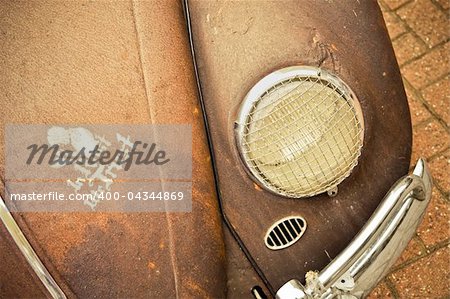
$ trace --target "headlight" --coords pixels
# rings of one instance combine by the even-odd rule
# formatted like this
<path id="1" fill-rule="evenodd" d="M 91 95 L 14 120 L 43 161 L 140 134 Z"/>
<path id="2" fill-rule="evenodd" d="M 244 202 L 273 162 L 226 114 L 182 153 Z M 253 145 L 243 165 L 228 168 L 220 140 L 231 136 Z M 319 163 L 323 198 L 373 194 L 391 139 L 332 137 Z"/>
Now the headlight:
<path id="1" fill-rule="evenodd" d="M 289 67 L 270 74 L 257 83 L 249 92 L 242 103 L 238 116 L 236 131 L 237 143 L 241 158 L 254 180 L 264 188 L 279 195 L 296 198 L 312 196 L 324 192 L 334 190 L 340 182 L 346 178 L 357 164 L 363 144 L 364 128 L 362 113 L 358 100 L 348 86 L 337 77 L 321 69 L 310 67 Z"/>

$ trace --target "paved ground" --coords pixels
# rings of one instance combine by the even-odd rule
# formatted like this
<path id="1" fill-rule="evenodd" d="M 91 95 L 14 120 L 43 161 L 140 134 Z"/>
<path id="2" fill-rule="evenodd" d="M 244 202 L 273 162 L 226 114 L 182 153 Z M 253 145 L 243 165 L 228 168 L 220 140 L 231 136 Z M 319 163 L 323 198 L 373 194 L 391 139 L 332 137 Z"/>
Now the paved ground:
<path id="1" fill-rule="evenodd" d="M 450 46 L 449 37 L 450 31 L 449 22 L 450 0 L 378 0 L 382 9 L 402 73 L 411 111 L 413 127 L 413 156 L 411 160 L 416 161 L 419 156 L 425 157 L 429 163 L 435 183 L 432 200 L 422 224 L 408 247 L 385 280 L 372 292 L 370 298 L 450 298 L 450 147 L 450 111 L 449 66 Z"/>

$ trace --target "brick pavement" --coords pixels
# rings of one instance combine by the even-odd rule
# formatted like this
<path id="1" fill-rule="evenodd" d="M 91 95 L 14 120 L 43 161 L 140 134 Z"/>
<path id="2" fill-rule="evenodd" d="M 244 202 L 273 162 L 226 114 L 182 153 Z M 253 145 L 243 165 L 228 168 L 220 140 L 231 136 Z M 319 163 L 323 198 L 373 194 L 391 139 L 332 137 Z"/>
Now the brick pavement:
<path id="1" fill-rule="evenodd" d="M 450 298 L 450 147 L 450 96 L 449 87 L 450 70 L 449 63 L 450 51 L 449 0 L 378 0 L 383 12 L 401 70 L 410 106 L 413 126 L 413 147 L 412 164 L 420 157 L 427 158 L 435 183 L 432 199 L 423 221 L 416 234 L 389 274 L 368 297 L 372 298 Z"/>

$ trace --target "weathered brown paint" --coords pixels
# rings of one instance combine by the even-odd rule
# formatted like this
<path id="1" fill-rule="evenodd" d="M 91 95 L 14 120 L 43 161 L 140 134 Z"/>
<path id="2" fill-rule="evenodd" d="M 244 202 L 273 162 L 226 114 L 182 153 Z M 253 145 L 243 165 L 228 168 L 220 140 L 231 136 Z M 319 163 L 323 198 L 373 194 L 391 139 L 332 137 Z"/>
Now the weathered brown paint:
<path id="1" fill-rule="evenodd" d="M 218 172 L 219 188 L 225 215 L 260 269 L 275 290 L 292 278 L 302 279 L 307 270 L 320 270 L 343 249 L 367 220 L 391 185 L 408 170 L 411 148 L 411 131 L 409 111 L 398 68 L 382 16 L 376 1 L 194 1 L 189 1 L 196 54 L 203 97 L 210 128 Z M 358 165 L 350 177 L 339 186 L 339 194 L 333 199 L 324 194 L 307 199 L 288 199 L 273 195 L 256 186 L 246 173 L 238 156 L 234 140 L 233 127 L 238 107 L 248 90 L 265 75 L 277 69 L 293 65 L 307 65 L 323 67 L 338 75 L 349 84 L 360 100 L 365 118 L 365 136 L 363 152 Z M 298 214 L 304 216 L 308 223 L 308 228 L 302 239 L 293 246 L 279 251 L 271 251 L 265 247 L 263 239 L 265 232 L 273 222 L 283 217 Z"/>
<path id="2" fill-rule="evenodd" d="M 231 234 L 229 229 L 224 229 L 224 235 L 226 244 L 227 262 L 227 298 L 253 298 L 251 295 L 251 290 L 256 286 L 261 287 L 265 295 L 269 295 L 270 293 L 261 279 Z"/>
<path id="3" fill-rule="evenodd" d="M 42 284 L 32 272 L 25 259 L 17 250 L 17 248 L 6 229 L 2 224 L 0 227 L 0 272 L 1 276 L 0 281 L 0 297 L 5 298 L 15 298 L 22 294 L 27 296 L 30 298 L 46 298 L 46 290 Z"/>
<path id="4" fill-rule="evenodd" d="M 222 230 L 202 116 L 198 105 L 196 85 L 182 6 L 180 1 L 158 1 L 31 1 L 2 3 L 0 10 L 0 53 L 1 127 L 8 123 L 81 124 L 100 123 L 104 124 L 187 123 L 192 124 L 193 136 L 193 194 L 192 213 L 15 213 L 15 218 L 39 256 L 69 297 L 129 298 L 148 297 L 154 298 L 191 297 L 224 297 L 226 289 L 225 266 L 225 252 Z M 41 294 L 43 286 L 32 287 L 37 280 L 19 276 L 11 281 L 12 256 L 21 256 L 14 245 L 2 229 L 2 249 L 15 250 L 14 255 L 0 250 L 2 265 L 0 269 L 0 297 L 11 295 L 30 297 Z M 0 165 L 2 181 L 4 179 L 3 154 Z M 28 271 L 21 261 L 21 271 Z M 21 288 L 28 282 L 30 288 Z M 0 138 L 3 144 L 3 129 Z"/>

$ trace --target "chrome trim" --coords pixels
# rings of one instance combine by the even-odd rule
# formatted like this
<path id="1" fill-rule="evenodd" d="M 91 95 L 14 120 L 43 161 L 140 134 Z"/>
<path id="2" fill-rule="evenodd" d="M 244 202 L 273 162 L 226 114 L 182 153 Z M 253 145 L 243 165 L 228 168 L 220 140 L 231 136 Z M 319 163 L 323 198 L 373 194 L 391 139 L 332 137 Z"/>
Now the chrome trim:
<path id="1" fill-rule="evenodd" d="M 21 230 L 17 223 L 12 216 L 4 201 L 0 195 L 0 218 L 14 241 L 25 258 L 37 276 L 53 298 L 58 299 L 65 299 L 66 296 L 41 261 L 33 249 Z"/>
<path id="2" fill-rule="evenodd" d="M 281 193 L 265 182 L 264 178 L 251 170 L 252 168 L 244 154 L 244 146 L 243 142 L 244 138 L 246 120 L 250 114 L 256 102 L 258 102 L 262 95 L 274 86 L 289 79 L 297 77 L 310 77 L 319 78 L 330 83 L 335 86 L 344 94 L 346 99 L 350 101 L 355 111 L 356 117 L 361 127 L 362 134 L 360 136 L 362 145 L 364 141 L 365 124 L 362 109 L 359 101 L 355 94 L 345 82 L 335 75 L 326 70 L 317 67 L 300 65 L 302 66 L 292 66 L 283 68 L 275 71 L 264 77 L 254 85 L 246 95 L 240 106 L 234 126 L 235 143 L 240 157 L 244 165 L 245 170 L 252 180 L 265 190 L 282 197 L 295 198 L 287 194 Z M 330 190 L 333 189 L 350 175 L 351 171 L 346 176 L 342 177 L 335 186 L 331 186 Z M 359 161 L 356 161 L 356 164 L 351 167 L 352 171 Z"/>
<path id="3" fill-rule="evenodd" d="M 419 159 L 413 173 L 402 178 L 392 187 L 367 223 L 349 245 L 327 266 L 320 273 L 314 272 L 308 272 L 306 276 L 306 285 L 302 286 L 298 280 L 294 279 L 288 282 L 279 289 L 276 295 L 277 299 L 305 298 L 309 299 L 316 298 L 338 298 L 344 295 L 348 298 L 364 298 L 370 291 L 386 274 L 405 248 L 412 237 L 421 221 L 431 197 L 432 179 L 424 159 Z"/>

